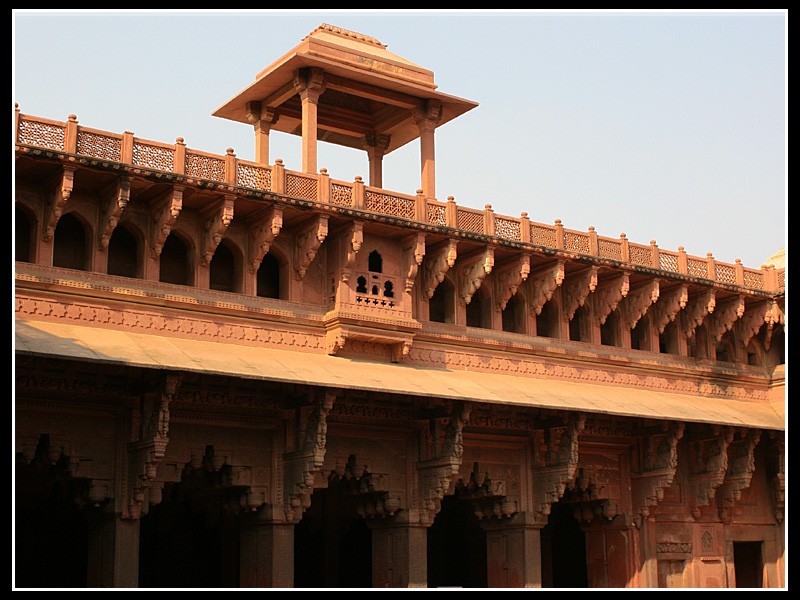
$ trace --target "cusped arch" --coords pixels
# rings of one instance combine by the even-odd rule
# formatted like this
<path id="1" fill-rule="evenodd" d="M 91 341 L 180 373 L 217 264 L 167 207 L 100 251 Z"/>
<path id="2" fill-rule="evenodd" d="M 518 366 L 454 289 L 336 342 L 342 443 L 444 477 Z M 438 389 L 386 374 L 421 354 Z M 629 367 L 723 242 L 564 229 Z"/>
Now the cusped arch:
<path id="1" fill-rule="evenodd" d="M 90 269 L 91 258 L 90 243 L 92 236 L 92 228 L 90 222 L 76 209 L 63 214 L 59 219 L 54 230 L 53 247 L 53 266 L 86 271 Z"/>

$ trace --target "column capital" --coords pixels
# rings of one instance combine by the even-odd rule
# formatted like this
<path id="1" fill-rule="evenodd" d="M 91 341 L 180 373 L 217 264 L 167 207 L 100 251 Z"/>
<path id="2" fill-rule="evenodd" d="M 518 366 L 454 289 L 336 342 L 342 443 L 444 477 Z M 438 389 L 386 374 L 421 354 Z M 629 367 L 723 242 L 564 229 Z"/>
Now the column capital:
<path id="1" fill-rule="evenodd" d="M 316 103 L 321 95 L 325 90 L 325 78 L 323 70 L 315 67 L 310 68 L 296 70 L 293 75 L 293 85 L 300 95 L 302 101 L 310 101 Z"/>

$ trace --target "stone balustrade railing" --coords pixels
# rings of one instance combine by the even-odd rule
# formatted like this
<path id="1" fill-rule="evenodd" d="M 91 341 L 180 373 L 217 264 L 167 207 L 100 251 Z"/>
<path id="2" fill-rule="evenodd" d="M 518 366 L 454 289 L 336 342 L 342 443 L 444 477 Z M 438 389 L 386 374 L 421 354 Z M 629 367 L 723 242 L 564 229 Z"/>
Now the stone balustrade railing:
<path id="1" fill-rule="evenodd" d="M 785 288 L 785 270 L 766 266 L 756 269 L 744 267 L 738 259 L 735 264 L 717 262 L 709 252 L 706 257 L 688 256 L 681 246 L 676 253 L 660 249 L 653 240 L 647 245 L 631 243 L 622 233 L 617 239 L 599 236 L 592 226 L 585 232 L 565 228 L 559 219 L 550 225 L 530 221 L 525 211 L 519 218 L 496 214 L 488 203 L 482 210 L 458 206 L 451 196 L 444 202 L 424 198 L 420 189 L 416 195 L 406 195 L 368 186 L 357 176 L 353 182 L 332 180 L 324 168 L 317 175 L 286 170 L 280 158 L 271 166 L 238 159 L 231 148 L 222 156 L 187 148 L 181 137 L 173 145 L 141 139 L 128 132 L 116 134 L 80 126 L 74 114 L 64 122 L 21 114 L 16 108 L 16 144 L 30 146 L 184 176 L 189 179 L 203 180 L 262 191 L 454 229 L 469 234 L 482 235 L 613 260 L 757 290 L 774 291 Z"/>

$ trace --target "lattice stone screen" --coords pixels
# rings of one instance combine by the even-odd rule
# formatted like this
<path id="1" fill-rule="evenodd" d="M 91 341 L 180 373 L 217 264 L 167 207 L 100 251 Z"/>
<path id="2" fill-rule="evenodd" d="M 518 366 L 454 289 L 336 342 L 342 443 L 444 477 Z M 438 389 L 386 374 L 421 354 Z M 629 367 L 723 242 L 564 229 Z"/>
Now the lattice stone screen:
<path id="1" fill-rule="evenodd" d="M 331 183 L 329 202 L 335 205 L 348 207 L 352 206 L 352 199 L 353 193 L 352 191 L 353 185 L 348 185 L 336 183 Z"/>
<path id="2" fill-rule="evenodd" d="M 191 176 L 214 181 L 224 181 L 225 167 L 224 160 L 217 158 L 194 153 L 187 153 L 186 158 L 186 174 Z"/>
<path id="3" fill-rule="evenodd" d="M 170 148 L 141 143 L 134 143 L 133 148 L 133 164 L 139 166 L 156 169 L 164 171 L 173 171 L 174 165 L 174 150 Z"/>
<path id="4" fill-rule="evenodd" d="M 408 199 L 388 194 L 377 193 L 367 189 L 365 197 L 366 209 L 375 212 L 399 217 L 412 220 L 415 218 L 415 201 Z"/>
<path id="5" fill-rule="evenodd" d="M 267 191 L 271 190 L 271 169 L 264 167 L 239 162 L 237 165 L 237 184 L 246 187 Z"/>
<path id="6" fill-rule="evenodd" d="M 295 175 L 287 174 L 286 179 L 286 191 L 288 195 L 309 200 L 317 200 L 317 181 L 315 178 L 303 177 Z"/>
<path id="7" fill-rule="evenodd" d="M 64 150 L 65 127 L 36 121 L 19 120 L 19 142 L 25 144 L 33 145 L 58 150 Z"/>
<path id="8" fill-rule="evenodd" d="M 557 242 L 556 229 L 533 224 L 531 224 L 531 241 L 536 244 L 553 248 L 557 247 Z"/>
<path id="9" fill-rule="evenodd" d="M 598 250 L 599 256 L 606 258 L 610 258 L 618 260 L 622 260 L 622 246 L 621 242 L 610 240 L 598 239 Z"/>
<path id="10" fill-rule="evenodd" d="M 463 209 L 458 209 L 457 214 L 457 224 L 459 229 L 479 233 L 483 233 L 484 228 L 483 225 L 483 213 L 470 211 Z"/>
<path id="11" fill-rule="evenodd" d="M 77 153 L 83 155 L 114 161 L 120 161 L 121 155 L 121 139 L 89 132 L 79 131 L 77 138 Z"/>
<path id="12" fill-rule="evenodd" d="M 496 217 L 495 220 L 495 235 L 502 238 L 512 240 L 519 241 L 521 240 L 520 233 L 520 222 L 513 220 Z"/>

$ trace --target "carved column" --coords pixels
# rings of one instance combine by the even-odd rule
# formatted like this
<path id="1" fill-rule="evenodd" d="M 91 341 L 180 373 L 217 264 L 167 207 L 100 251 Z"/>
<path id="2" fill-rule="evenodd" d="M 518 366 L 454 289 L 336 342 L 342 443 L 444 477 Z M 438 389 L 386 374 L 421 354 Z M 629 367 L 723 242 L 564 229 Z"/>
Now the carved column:
<path id="1" fill-rule="evenodd" d="M 421 173 L 421 188 L 425 197 L 431 199 L 436 199 L 435 180 L 435 152 L 434 135 L 435 129 L 442 116 L 442 107 L 438 101 L 429 100 L 424 108 L 415 111 L 414 118 L 420 133 Z"/>
<path id="2" fill-rule="evenodd" d="M 255 162 L 265 165 L 269 165 L 269 136 L 272 125 L 277 122 L 278 116 L 260 103 L 255 101 L 248 103 L 248 109 L 247 120 L 254 126 L 255 140 Z"/>
<path id="3" fill-rule="evenodd" d="M 382 160 L 390 141 L 390 136 L 382 134 L 373 134 L 364 137 L 364 149 L 367 151 L 369 164 L 369 185 L 373 187 L 382 188 Z"/>
<path id="4" fill-rule="evenodd" d="M 246 588 L 290 588 L 294 586 L 294 534 L 295 522 L 287 520 L 283 507 L 263 505 L 256 512 L 247 516 L 240 534 L 240 586 Z"/>
<path id="5" fill-rule="evenodd" d="M 300 69 L 294 75 L 294 85 L 300 95 L 302 110 L 302 172 L 317 174 L 317 143 L 318 121 L 318 99 L 325 90 L 324 73 L 321 69 L 316 68 Z"/>
<path id="6" fill-rule="evenodd" d="M 140 520 L 123 519 L 113 511 L 113 505 L 109 504 L 106 509 L 96 513 L 90 513 L 88 537 L 87 586 L 91 588 L 138 588 Z"/>
<path id="7" fill-rule="evenodd" d="M 544 524 L 534 515 L 528 512 L 522 512 L 505 519 L 491 519 L 479 521 L 486 534 L 487 566 L 487 585 L 491 588 L 542 588 L 541 529 Z"/>

